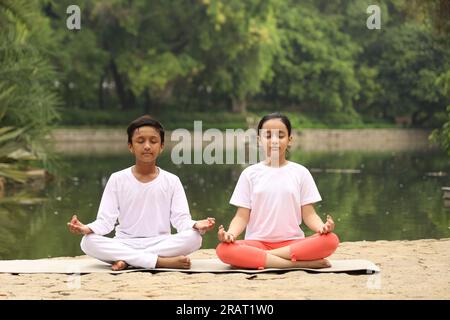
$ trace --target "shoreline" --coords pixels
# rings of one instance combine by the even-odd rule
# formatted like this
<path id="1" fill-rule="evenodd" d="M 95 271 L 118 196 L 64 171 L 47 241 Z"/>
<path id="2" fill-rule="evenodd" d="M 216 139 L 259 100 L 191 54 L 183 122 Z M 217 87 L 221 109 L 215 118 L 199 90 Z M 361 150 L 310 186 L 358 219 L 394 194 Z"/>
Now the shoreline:
<path id="1" fill-rule="evenodd" d="M 325 152 L 344 151 L 385 152 L 396 151 L 426 151 L 438 149 L 437 145 L 430 143 L 428 138 L 432 130 L 424 129 L 372 129 L 311 129 L 293 130 L 293 148 L 299 148 L 305 151 L 321 151 Z M 87 128 L 79 129 L 55 129 L 49 138 L 54 142 L 55 151 L 65 154 L 121 154 L 127 149 L 127 139 L 125 130 L 119 129 L 91 129 Z M 193 131 L 189 131 L 191 138 L 186 140 L 181 139 L 176 141 L 171 140 L 172 131 L 166 131 L 166 147 L 172 147 L 180 143 L 189 145 L 194 148 L 200 148 L 210 144 L 212 140 L 210 132 L 202 131 L 203 135 L 194 135 Z M 227 136 L 224 131 L 220 131 L 223 135 L 223 147 L 233 149 L 239 143 L 244 143 L 243 138 L 231 134 Z"/>
<path id="2" fill-rule="evenodd" d="M 315 299 L 450 299 L 450 238 L 428 239 L 406 241 L 371 241 L 343 242 L 330 259 L 369 259 L 382 269 L 380 273 L 365 275 L 355 275 L 343 273 L 319 274 L 296 271 L 281 273 L 265 273 L 254 275 L 237 273 L 221 274 L 202 273 L 198 274 L 189 274 L 178 272 L 135 272 L 118 275 L 104 274 L 87 274 L 79 277 L 80 288 L 73 288 L 74 275 L 54 274 L 0 274 L 0 299 L 160 299 L 169 300 L 178 299 L 182 300 L 217 299 L 223 300 L 262 299 L 290 299 L 294 300 Z M 189 257 L 198 259 L 215 257 L 214 249 L 203 249 L 194 253 Z"/>

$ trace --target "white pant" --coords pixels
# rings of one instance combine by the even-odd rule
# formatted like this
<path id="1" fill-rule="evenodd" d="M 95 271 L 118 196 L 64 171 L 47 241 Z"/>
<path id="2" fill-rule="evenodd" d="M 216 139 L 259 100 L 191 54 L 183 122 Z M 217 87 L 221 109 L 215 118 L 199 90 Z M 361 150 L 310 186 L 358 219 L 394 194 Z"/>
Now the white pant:
<path id="1" fill-rule="evenodd" d="M 181 255 L 187 255 L 199 249 L 202 243 L 202 237 L 196 230 L 187 230 L 171 235 L 166 235 L 148 238 L 110 238 L 92 233 L 83 237 L 80 244 L 81 248 L 85 254 L 91 257 L 111 264 L 121 259 L 131 266 L 150 269 L 155 268 L 158 256 L 165 257 L 173 257 Z"/>

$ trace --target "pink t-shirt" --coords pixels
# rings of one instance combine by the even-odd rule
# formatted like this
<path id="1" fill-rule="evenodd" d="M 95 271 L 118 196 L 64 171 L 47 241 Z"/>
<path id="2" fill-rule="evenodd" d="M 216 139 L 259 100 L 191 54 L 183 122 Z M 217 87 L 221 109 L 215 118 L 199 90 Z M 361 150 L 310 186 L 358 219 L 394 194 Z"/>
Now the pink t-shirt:
<path id="1" fill-rule="evenodd" d="M 290 161 L 285 165 L 278 168 L 267 166 L 262 162 L 247 167 L 241 174 L 230 200 L 230 204 L 251 209 L 249 221 L 246 230 L 245 239 L 275 242 L 294 239 L 304 238 L 304 233 L 299 226 L 302 220 L 301 206 L 317 202 L 322 200 L 313 178 L 308 169 L 299 164 Z"/>

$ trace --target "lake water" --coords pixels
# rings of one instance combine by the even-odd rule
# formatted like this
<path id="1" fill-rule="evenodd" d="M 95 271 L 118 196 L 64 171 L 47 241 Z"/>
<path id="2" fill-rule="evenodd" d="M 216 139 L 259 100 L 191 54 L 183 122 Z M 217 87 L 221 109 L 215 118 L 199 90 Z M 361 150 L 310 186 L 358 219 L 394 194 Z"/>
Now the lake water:
<path id="1" fill-rule="evenodd" d="M 335 231 L 342 241 L 379 240 L 406 240 L 450 237 L 450 209 L 445 207 L 442 197 L 441 187 L 450 185 L 448 176 L 434 173 L 439 172 L 450 174 L 450 162 L 448 156 L 437 151 L 385 153 L 346 152 L 306 152 L 299 149 L 291 152 L 290 160 L 303 164 L 311 170 L 323 199 L 315 208 L 322 218 L 331 213 L 336 223 Z M 63 156 L 65 167 L 56 178 L 34 194 L 48 199 L 43 203 L 36 205 L 0 205 L 0 259 L 28 259 L 79 255 L 83 254 L 79 247 L 80 237 L 69 233 L 65 224 L 75 212 L 83 223 L 87 223 L 95 219 L 103 187 L 111 173 L 133 165 L 133 159 L 125 149 L 123 155 Z M 159 166 L 179 176 L 185 187 L 193 218 L 200 219 L 209 216 L 215 217 L 217 224 L 228 225 L 236 211 L 228 202 L 237 180 L 244 166 L 240 165 L 191 165 L 175 166 L 170 159 L 170 152 L 166 151 L 159 160 Z M 203 248 L 214 248 L 217 244 L 216 231 L 204 235 Z M 312 233 L 302 224 L 303 229 L 308 236 Z"/>

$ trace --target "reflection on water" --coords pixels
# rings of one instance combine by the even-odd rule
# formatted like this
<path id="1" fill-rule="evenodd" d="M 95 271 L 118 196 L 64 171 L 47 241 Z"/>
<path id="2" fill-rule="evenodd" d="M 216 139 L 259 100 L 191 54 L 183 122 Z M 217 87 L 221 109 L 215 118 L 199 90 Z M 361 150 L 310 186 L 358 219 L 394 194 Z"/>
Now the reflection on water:
<path id="1" fill-rule="evenodd" d="M 445 154 L 428 152 L 388 153 L 337 152 L 313 153 L 297 150 L 290 153 L 290 159 L 304 165 L 311 170 L 324 200 L 315 206 L 322 218 L 328 213 L 333 216 L 337 226 L 336 231 L 342 241 L 373 240 L 399 240 L 450 237 L 450 209 L 444 208 L 441 187 L 450 185 L 448 175 L 433 175 L 428 172 L 439 172 L 450 173 L 450 162 Z M 75 212 L 82 222 L 87 223 L 94 219 L 105 182 L 111 173 L 132 165 L 134 159 L 124 150 L 123 155 L 64 156 L 68 167 L 63 171 L 63 178 L 48 185 L 39 195 L 49 199 L 44 204 L 20 206 L 10 204 L 0 206 L 0 259 L 24 259 L 82 255 L 79 245 L 80 237 L 70 234 L 66 228 L 66 223 Z M 214 215 L 218 224 L 228 225 L 236 210 L 228 202 L 243 166 L 239 165 L 192 165 L 174 166 L 170 160 L 170 152 L 165 152 L 158 163 L 161 167 L 178 175 L 185 187 L 194 219 Z M 217 245 L 216 232 L 204 236 L 203 248 L 213 248 Z M 307 235 L 312 234 L 303 226 Z"/>

